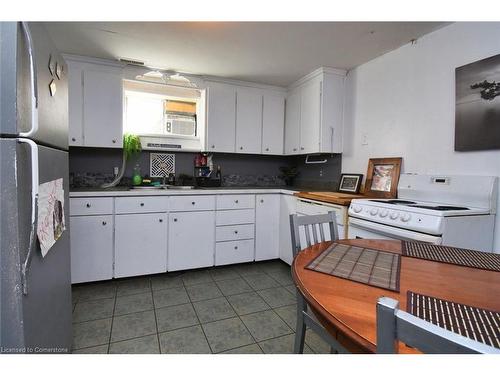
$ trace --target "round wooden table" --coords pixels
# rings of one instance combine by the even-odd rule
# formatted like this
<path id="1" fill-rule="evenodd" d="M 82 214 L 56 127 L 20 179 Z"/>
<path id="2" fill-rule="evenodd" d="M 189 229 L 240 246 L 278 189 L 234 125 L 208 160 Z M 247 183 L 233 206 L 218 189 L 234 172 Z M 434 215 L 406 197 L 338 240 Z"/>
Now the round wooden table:
<path id="1" fill-rule="evenodd" d="M 325 328 L 348 350 L 355 353 L 374 353 L 376 349 L 376 304 L 379 297 L 384 296 L 390 297 L 399 301 L 400 309 L 406 309 L 407 290 L 427 295 L 496 311 L 500 311 L 500 272 L 489 271 L 401 256 L 400 283 L 400 292 L 394 292 L 310 270 L 304 268 L 308 263 L 329 246 L 332 242 L 323 242 L 303 250 L 295 258 L 292 265 L 292 275 L 296 285 Z M 393 240 L 374 240 L 356 239 L 337 241 L 345 244 L 397 253 L 401 253 L 401 241 Z M 400 343 L 400 353 L 411 353 L 417 351 Z"/>

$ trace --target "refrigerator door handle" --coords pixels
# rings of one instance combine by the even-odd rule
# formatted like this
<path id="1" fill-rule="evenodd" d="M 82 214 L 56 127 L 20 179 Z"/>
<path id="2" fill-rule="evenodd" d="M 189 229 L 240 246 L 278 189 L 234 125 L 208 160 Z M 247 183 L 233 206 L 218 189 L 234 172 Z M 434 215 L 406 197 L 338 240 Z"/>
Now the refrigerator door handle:
<path id="1" fill-rule="evenodd" d="M 31 225 L 28 249 L 25 260 L 21 266 L 21 273 L 23 289 L 23 294 L 27 296 L 28 292 L 27 278 L 34 250 L 33 249 L 36 243 L 37 230 L 38 210 L 39 180 L 38 146 L 35 142 L 29 139 L 19 138 L 16 140 L 20 143 L 25 143 L 29 145 L 31 157 L 31 170 L 32 174 L 31 179 L 31 201 L 32 205 L 31 210 Z"/>
<path id="2" fill-rule="evenodd" d="M 33 42 L 29 26 L 27 22 L 21 22 L 21 24 L 25 37 L 29 56 L 30 72 L 31 100 L 31 127 L 29 131 L 25 132 L 20 132 L 18 136 L 29 138 L 33 136 L 38 130 L 39 125 L 38 116 L 38 90 L 37 73 L 35 57 Z"/>

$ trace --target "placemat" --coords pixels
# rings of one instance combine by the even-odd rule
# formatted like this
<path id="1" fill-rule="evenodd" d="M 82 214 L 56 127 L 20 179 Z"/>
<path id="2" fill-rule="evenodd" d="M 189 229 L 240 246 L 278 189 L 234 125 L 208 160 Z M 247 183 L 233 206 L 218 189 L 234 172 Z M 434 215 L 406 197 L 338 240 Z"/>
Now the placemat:
<path id="1" fill-rule="evenodd" d="M 399 254 L 372 249 L 346 245 L 335 242 L 309 263 L 305 268 L 315 271 L 374 286 L 394 291 L 399 291 L 400 262 L 400 258 Z"/>
<path id="2" fill-rule="evenodd" d="M 487 310 L 467 305 L 457 303 L 408 291 L 407 294 L 407 312 L 438 326 L 466 337 L 496 348 L 500 348 L 500 312 Z"/>
<path id="3" fill-rule="evenodd" d="M 500 254 L 491 253 L 474 250 L 457 248 L 453 247 L 437 245 L 423 242 L 403 241 L 402 250 L 402 255 L 405 256 L 440 262 L 488 270 L 496 271 L 500 272 Z"/>

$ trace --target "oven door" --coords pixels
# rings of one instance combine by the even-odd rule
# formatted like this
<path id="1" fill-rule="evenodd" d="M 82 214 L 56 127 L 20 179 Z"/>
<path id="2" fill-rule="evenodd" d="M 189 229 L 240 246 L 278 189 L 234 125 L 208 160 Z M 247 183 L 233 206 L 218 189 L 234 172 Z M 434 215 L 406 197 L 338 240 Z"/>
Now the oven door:
<path id="1" fill-rule="evenodd" d="M 355 239 L 353 238 L 374 239 L 392 239 L 407 240 L 429 242 L 438 245 L 442 243 L 442 237 L 407 230 L 373 222 L 361 219 L 349 217 L 348 238 Z"/>

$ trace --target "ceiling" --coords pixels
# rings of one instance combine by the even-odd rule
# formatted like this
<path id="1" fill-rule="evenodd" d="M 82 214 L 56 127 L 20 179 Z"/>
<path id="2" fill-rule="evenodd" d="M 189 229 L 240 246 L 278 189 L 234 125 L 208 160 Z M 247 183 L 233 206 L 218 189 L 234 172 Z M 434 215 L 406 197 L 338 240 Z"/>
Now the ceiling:
<path id="1" fill-rule="evenodd" d="M 148 66 L 188 73 L 216 76 L 254 82 L 285 86 L 321 66 L 350 69 L 446 25 L 442 22 L 57 22 L 45 24 L 57 46 L 62 52 L 109 59 L 126 58 L 145 62 Z"/>

